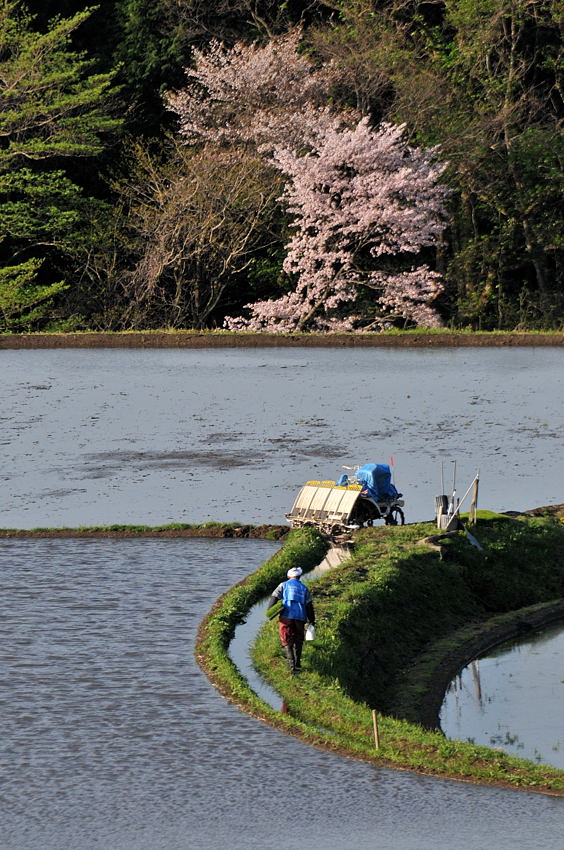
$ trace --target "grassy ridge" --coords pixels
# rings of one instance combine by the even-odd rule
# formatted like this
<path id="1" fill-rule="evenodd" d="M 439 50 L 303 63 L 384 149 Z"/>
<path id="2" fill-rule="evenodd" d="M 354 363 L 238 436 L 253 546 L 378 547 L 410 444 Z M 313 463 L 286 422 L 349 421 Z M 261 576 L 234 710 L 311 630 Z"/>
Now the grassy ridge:
<path id="1" fill-rule="evenodd" d="M 316 600 L 325 622 L 328 640 L 316 655 L 317 670 L 326 677 L 338 675 L 342 685 L 351 696 L 368 701 L 374 707 L 384 711 L 393 709 L 396 689 L 402 677 L 397 672 L 404 670 L 429 643 L 447 635 L 471 622 L 564 596 L 564 528 L 553 520 L 545 518 L 523 518 L 518 520 L 495 515 L 481 520 L 477 534 L 486 549 L 485 554 L 470 546 L 463 534 L 447 540 L 444 558 L 420 540 L 435 530 L 431 524 L 414 524 L 390 531 L 384 527 L 364 531 L 358 536 L 355 557 L 337 571 L 328 573 L 316 583 Z"/>
<path id="2" fill-rule="evenodd" d="M 462 535 L 449 541 L 445 558 L 417 540 L 433 532 L 431 524 L 367 530 L 359 535 L 356 553 L 350 561 L 316 580 L 314 590 L 318 623 L 318 640 L 304 652 L 304 672 L 298 677 L 289 677 L 273 625 L 267 622 L 254 648 L 255 665 L 285 699 L 290 714 L 310 730 L 330 729 L 334 747 L 357 757 L 427 773 L 564 795 L 564 772 L 484 747 L 445 739 L 440 732 L 427 730 L 405 718 L 405 684 L 409 681 L 409 714 L 417 713 L 417 701 L 423 698 L 431 680 L 410 678 L 423 651 L 472 623 L 479 633 L 492 615 L 563 596 L 564 580 L 564 529 L 556 520 L 533 518 L 512 519 L 494 516 L 481 521 L 476 535 L 486 547 L 485 555 L 472 548 Z M 372 707 L 379 710 L 381 747 L 375 754 L 372 727 Z"/>

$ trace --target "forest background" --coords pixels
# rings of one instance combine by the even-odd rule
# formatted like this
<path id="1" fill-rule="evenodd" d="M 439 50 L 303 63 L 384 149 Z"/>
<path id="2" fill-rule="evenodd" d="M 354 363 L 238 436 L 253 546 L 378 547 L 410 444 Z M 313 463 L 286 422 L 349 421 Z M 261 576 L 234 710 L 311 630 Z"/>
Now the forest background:
<path id="1" fill-rule="evenodd" d="M 367 329 L 443 325 L 449 328 L 559 330 L 564 326 L 562 179 L 562 2 L 556 0 L 451 0 L 425 2 L 362 0 L 104 0 L 96 7 L 79 0 L 0 0 L 0 332 L 183 328 L 220 328 L 226 326 L 286 330 Z M 244 115 L 268 114 L 272 148 L 245 130 Z M 389 236 L 403 212 L 420 234 Z M 385 212 L 393 204 L 385 229 L 378 218 L 363 219 L 363 204 Z M 308 124 L 298 142 L 281 137 Z M 385 200 L 380 196 L 392 170 L 394 179 Z M 424 265 L 408 270 L 414 254 Z"/>

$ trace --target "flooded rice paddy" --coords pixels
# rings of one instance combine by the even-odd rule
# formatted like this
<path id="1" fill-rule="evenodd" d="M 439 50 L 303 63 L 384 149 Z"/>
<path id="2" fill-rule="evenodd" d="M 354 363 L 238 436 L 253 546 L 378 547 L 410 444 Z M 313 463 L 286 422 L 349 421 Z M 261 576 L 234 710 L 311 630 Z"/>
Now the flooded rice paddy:
<path id="1" fill-rule="evenodd" d="M 220 594 L 266 559 L 276 547 L 267 541 L 191 540 L 81 540 L 0 540 L 2 591 L 0 602 L 0 846 L 5 850 L 286 850 L 299 844 L 314 850 L 491 850 L 561 850 L 564 827 L 564 799 L 451 782 L 368 766 L 310 748 L 245 715 L 219 697 L 192 657 L 197 626 Z M 339 476 L 342 465 L 396 458 L 396 484 L 405 493 L 407 521 L 431 518 L 442 464 L 448 481 L 456 458 L 459 492 L 481 468 L 481 506 L 504 511 L 562 502 L 562 391 L 564 356 L 562 349 L 489 349 L 416 351 L 271 349 L 267 351 L 114 350 L 2 351 L 1 471 L 0 506 L 3 527 L 219 521 L 281 522 L 303 480 Z"/>
<path id="2" fill-rule="evenodd" d="M 98 524 L 227 521 L 250 523 L 281 522 L 305 480 L 339 478 L 343 465 L 395 461 L 395 484 L 405 495 L 407 521 L 427 520 L 434 515 L 434 495 L 441 492 L 441 462 L 447 490 L 451 488 L 456 459 L 456 485 L 461 496 L 479 467 L 481 474 L 481 506 L 497 510 L 520 510 L 562 501 L 564 410 L 564 348 L 398 350 L 394 349 L 140 350 L 53 350 L 0 352 L 4 404 L 0 413 L 2 463 L 0 497 L 2 527 L 73 526 Z"/>
<path id="3" fill-rule="evenodd" d="M 560 850 L 564 825 L 564 799 L 450 782 L 370 766 L 310 748 L 240 712 L 213 689 L 192 656 L 197 626 L 222 591 L 250 572 L 276 549 L 267 541 L 137 540 L 0 540 L 3 591 L 1 616 L 0 715 L 0 829 L 2 850 L 289 850 L 296 846 L 325 850 L 341 847 L 356 850 L 509 850 Z"/>
<path id="4" fill-rule="evenodd" d="M 557 624 L 523 640 L 504 644 L 468 665 L 452 683 L 445 697 L 440 716 L 441 727 L 448 737 L 500 748 L 514 755 L 552 765 L 564 770 L 564 624 Z"/>

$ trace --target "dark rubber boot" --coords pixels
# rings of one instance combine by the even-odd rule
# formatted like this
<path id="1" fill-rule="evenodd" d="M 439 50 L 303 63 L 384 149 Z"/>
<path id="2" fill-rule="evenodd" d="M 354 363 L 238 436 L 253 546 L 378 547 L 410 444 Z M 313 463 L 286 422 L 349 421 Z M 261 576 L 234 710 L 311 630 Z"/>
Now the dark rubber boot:
<path id="1" fill-rule="evenodd" d="M 302 648 L 303 648 L 302 644 L 295 644 L 295 669 L 300 671 L 301 667 L 301 662 Z"/>
<path id="2" fill-rule="evenodd" d="M 293 649 L 293 647 L 289 646 L 284 646 L 283 648 L 284 654 L 287 658 L 288 664 L 289 669 L 293 672 L 295 668 L 296 664 Z"/>

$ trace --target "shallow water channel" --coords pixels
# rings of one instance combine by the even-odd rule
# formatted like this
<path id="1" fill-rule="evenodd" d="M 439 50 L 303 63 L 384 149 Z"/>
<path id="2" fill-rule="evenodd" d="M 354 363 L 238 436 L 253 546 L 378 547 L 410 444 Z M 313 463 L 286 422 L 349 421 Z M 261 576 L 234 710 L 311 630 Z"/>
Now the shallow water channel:
<path id="1" fill-rule="evenodd" d="M 247 716 L 220 697 L 197 666 L 193 656 L 195 632 L 202 618 L 225 589 L 256 568 L 276 547 L 267 541 L 145 540 L 80 540 L 0 541 L 3 592 L 1 605 L 0 728 L 0 846 L 5 850 L 285 850 L 301 845 L 314 850 L 467 850 L 561 849 L 564 826 L 564 799 L 468 785 L 374 767 L 315 750 Z"/>
<path id="2" fill-rule="evenodd" d="M 448 737 L 500 748 L 514 755 L 549 764 L 564 770 L 564 665 L 564 623 L 559 623 L 527 638 L 502 644 L 465 667 L 452 683 L 445 696 L 440 716 L 441 727 Z"/>

